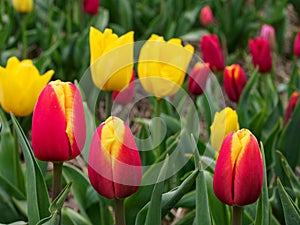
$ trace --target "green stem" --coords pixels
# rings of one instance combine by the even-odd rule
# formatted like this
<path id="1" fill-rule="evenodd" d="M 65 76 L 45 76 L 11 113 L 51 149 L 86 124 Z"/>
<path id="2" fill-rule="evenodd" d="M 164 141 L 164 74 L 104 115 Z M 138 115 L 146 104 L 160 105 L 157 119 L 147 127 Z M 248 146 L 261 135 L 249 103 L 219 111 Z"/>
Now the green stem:
<path id="1" fill-rule="evenodd" d="M 62 177 L 62 169 L 63 163 L 61 162 L 53 162 L 53 170 L 52 187 L 52 200 L 54 200 L 60 192 L 61 191 Z"/>
<path id="2" fill-rule="evenodd" d="M 21 26 L 22 40 L 22 59 L 26 59 L 27 57 L 27 41 L 26 32 L 27 28 L 26 30 L 27 24 L 27 17 L 26 15 L 22 18 L 21 22 Z"/>
<path id="3" fill-rule="evenodd" d="M 153 137 L 154 143 L 157 144 L 157 145 L 154 150 L 154 152 L 157 156 L 158 158 L 161 154 L 161 144 L 158 144 L 158 143 L 160 140 L 161 136 L 161 132 L 160 121 L 157 120 L 157 126 L 155 127 L 155 131 Z M 155 106 L 154 117 L 160 118 L 161 109 L 162 99 L 156 99 Z"/>
<path id="4" fill-rule="evenodd" d="M 243 208 L 238 206 L 233 206 L 232 217 L 232 225 L 242 225 L 242 216 Z"/>
<path id="5" fill-rule="evenodd" d="M 111 117 L 112 102 L 112 92 L 106 92 L 105 95 L 105 115 L 107 119 L 110 115 Z"/>
<path id="6" fill-rule="evenodd" d="M 116 225 L 126 225 L 125 215 L 124 206 L 124 200 L 122 199 L 116 199 L 115 197 L 114 201 L 115 209 L 115 219 Z"/>

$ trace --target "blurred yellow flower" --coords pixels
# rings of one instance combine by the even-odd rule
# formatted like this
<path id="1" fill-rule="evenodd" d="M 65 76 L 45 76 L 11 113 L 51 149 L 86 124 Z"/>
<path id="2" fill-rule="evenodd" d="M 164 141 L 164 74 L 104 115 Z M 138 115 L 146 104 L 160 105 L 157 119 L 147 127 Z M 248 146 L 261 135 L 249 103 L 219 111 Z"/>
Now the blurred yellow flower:
<path id="1" fill-rule="evenodd" d="M 133 58 L 134 36 L 133 38 L 134 32 L 132 31 L 127 33 L 120 37 L 113 33 L 111 29 L 105 29 L 103 33 L 91 26 L 89 35 L 90 43 L 90 52 L 91 56 L 90 61 L 90 67 L 93 81 L 98 88 L 105 91 L 120 91 L 128 86 L 132 76 L 133 64 Z"/>
<path id="2" fill-rule="evenodd" d="M 166 96 L 174 95 L 178 90 L 181 86 L 184 80 L 187 68 L 192 57 L 194 49 L 191 45 L 187 45 L 183 47 L 180 39 L 174 38 L 166 42 L 163 37 L 153 34 L 146 42 L 143 46 L 140 52 L 138 68 L 138 75 L 140 79 L 141 83 L 145 90 L 151 93 L 159 98 Z"/>
<path id="3" fill-rule="evenodd" d="M 239 130 L 238 116 L 237 115 L 236 111 L 228 107 L 219 112 L 216 112 L 214 118 L 213 122 L 210 128 L 211 132 L 211 136 L 210 137 L 211 141 L 211 145 L 215 148 L 215 150 L 219 152 L 220 149 L 224 139 L 229 133 L 235 131 Z"/>
<path id="4" fill-rule="evenodd" d="M 53 69 L 49 71 L 44 74 L 45 75 L 40 75 L 38 70 L 33 64 L 31 60 L 24 60 L 20 61 L 15 57 L 11 57 L 7 63 L 6 68 L 0 66 L 0 104 L 7 113 L 11 112 L 17 116 L 26 116 L 32 113 L 34 107 L 41 91 L 44 87 L 49 81 L 54 73 Z"/>
<path id="5" fill-rule="evenodd" d="M 12 1 L 14 9 L 19 12 L 24 13 L 26 13 L 32 11 L 33 5 L 33 0 L 14 0 Z"/>

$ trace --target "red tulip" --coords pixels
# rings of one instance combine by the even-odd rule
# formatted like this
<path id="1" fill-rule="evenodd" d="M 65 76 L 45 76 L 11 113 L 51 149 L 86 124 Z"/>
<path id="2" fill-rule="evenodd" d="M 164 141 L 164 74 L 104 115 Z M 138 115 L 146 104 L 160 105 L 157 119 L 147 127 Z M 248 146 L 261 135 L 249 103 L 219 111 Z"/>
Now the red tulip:
<path id="1" fill-rule="evenodd" d="M 203 60 L 208 63 L 209 63 L 211 70 L 216 71 L 220 71 L 224 69 L 224 57 L 219 40 L 216 34 L 209 34 L 207 35 L 202 36 L 200 43 L 201 51 L 202 49 Z"/>
<path id="2" fill-rule="evenodd" d="M 299 29 L 294 41 L 294 46 L 293 48 L 295 56 L 300 57 L 300 29 Z"/>
<path id="3" fill-rule="evenodd" d="M 135 84 L 134 86 L 135 73 L 133 69 L 132 73 L 132 77 L 130 82 L 128 86 L 121 91 L 113 91 L 113 92 L 112 96 L 115 103 L 122 104 L 126 105 L 127 104 L 131 103 L 133 101 L 135 93 Z"/>
<path id="4" fill-rule="evenodd" d="M 83 5 L 84 11 L 89 14 L 94 15 L 98 13 L 99 0 L 84 0 Z"/>
<path id="5" fill-rule="evenodd" d="M 296 91 L 294 91 L 290 98 L 285 114 L 284 120 L 284 124 L 287 124 L 288 121 L 291 117 L 294 110 L 297 105 L 299 97 L 299 93 Z"/>
<path id="6" fill-rule="evenodd" d="M 188 79 L 188 89 L 191 94 L 197 95 L 201 95 L 205 91 L 206 85 L 207 80 L 210 72 L 209 65 L 210 64 L 206 63 L 197 62 L 194 66 L 192 70 Z"/>
<path id="7" fill-rule="evenodd" d="M 241 206 L 253 203 L 257 200 L 261 193 L 263 182 L 263 164 L 262 157 L 258 143 L 253 134 L 248 129 L 243 129 L 236 132 L 230 133 L 224 140 L 216 164 L 213 183 L 214 191 L 219 200 L 229 205 L 234 205 Z"/>
<path id="8" fill-rule="evenodd" d="M 207 5 L 203 7 L 200 13 L 200 20 L 201 24 L 205 25 L 209 25 L 212 24 L 214 19 L 212 11 L 210 7 L 210 6 Z"/>
<path id="9" fill-rule="evenodd" d="M 233 65 L 225 67 L 224 72 L 223 79 L 225 91 L 227 94 L 230 100 L 235 101 L 233 102 L 238 102 L 239 99 L 245 85 L 246 85 L 247 81 L 244 71 L 241 66 L 237 64 L 233 64 Z"/>
<path id="10" fill-rule="evenodd" d="M 255 67 L 258 66 L 260 72 L 264 73 L 269 72 L 271 71 L 272 67 L 272 58 L 269 43 L 268 41 L 262 38 L 257 38 L 253 40 L 249 40 L 249 44 L 250 52 L 252 56 L 252 62 Z"/>
<path id="11" fill-rule="evenodd" d="M 115 198 L 122 199 L 136 192 L 141 182 L 142 174 L 142 168 L 139 153 L 132 134 L 129 127 L 120 119 L 116 117 L 110 117 L 99 126 L 94 134 L 90 148 L 88 164 L 88 174 L 92 185 L 98 193 L 110 199 Z"/>
<path id="12" fill-rule="evenodd" d="M 32 122 L 32 145 L 35 156 L 40 160 L 46 161 L 61 162 L 75 158 L 81 151 L 84 145 L 86 129 L 83 104 L 80 93 L 75 85 L 69 82 L 62 82 L 58 80 L 51 82 L 44 88 L 39 96 L 38 100 L 33 113 Z"/>

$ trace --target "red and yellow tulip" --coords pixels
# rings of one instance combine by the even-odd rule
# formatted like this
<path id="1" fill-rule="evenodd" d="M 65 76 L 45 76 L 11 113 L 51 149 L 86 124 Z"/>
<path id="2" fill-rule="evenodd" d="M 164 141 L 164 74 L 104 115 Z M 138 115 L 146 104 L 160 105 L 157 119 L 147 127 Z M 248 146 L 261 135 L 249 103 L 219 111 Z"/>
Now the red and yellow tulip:
<path id="1" fill-rule="evenodd" d="M 213 184 L 214 191 L 219 200 L 229 205 L 234 205 L 241 206 L 253 203 L 257 200 L 261 193 L 263 182 L 263 164 L 262 157 L 258 143 L 254 135 L 248 129 L 243 129 L 236 132 L 232 132 L 225 138 L 221 148 L 219 156 L 216 163 Z"/>
<path id="2" fill-rule="evenodd" d="M 116 198 L 118 199 L 122 199 L 136 192 L 141 182 L 142 174 L 142 166 L 138 150 L 132 134 L 129 127 L 120 119 L 116 117 L 110 117 L 99 126 L 94 134 L 90 148 L 88 163 L 88 174 L 92 185 L 98 193 L 110 199 Z"/>
<path id="3" fill-rule="evenodd" d="M 294 110 L 298 103 L 299 95 L 300 95 L 299 92 L 295 91 L 294 91 L 291 96 L 289 100 L 289 102 L 285 112 L 284 120 L 284 124 L 288 124 L 287 123 L 291 117 Z"/>
<path id="4" fill-rule="evenodd" d="M 34 110 L 32 121 L 32 143 L 34 154 L 39 160 L 57 162 L 61 162 L 72 159 L 79 155 L 84 145 L 85 141 L 86 127 L 82 99 L 79 91 L 75 85 L 69 82 L 62 82 L 58 80 L 49 83 L 43 90 L 40 95 Z"/>

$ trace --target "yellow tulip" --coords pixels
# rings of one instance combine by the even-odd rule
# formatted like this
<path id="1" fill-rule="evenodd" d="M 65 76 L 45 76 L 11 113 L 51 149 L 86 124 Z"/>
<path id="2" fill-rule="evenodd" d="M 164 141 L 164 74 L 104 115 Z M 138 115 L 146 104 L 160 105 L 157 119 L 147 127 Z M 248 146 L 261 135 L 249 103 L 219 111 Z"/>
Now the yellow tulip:
<path id="1" fill-rule="evenodd" d="M 226 136 L 231 132 L 239 130 L 238 116 L 237 115 L 236 111 L 228 107 L 219 112 L 216 112 L 213 122 L 210 128 L 211 132 L 211 136 L 210 137 L 211 141 L 211 145 L 219 152 L 220 149 L 223 141 Z"/>
<path id="2" fill-rule="evenodd" d="M 163 37 L 153 34 L 146 42 L 143 46 L 140 52 L 138 68 L 138 75 L 140 79 L 141 83 L 145 90 L 151 93 L 159 98 L 166 96 L 174 95 L 178 90 L 181 86 L 184 80 L 187 68 L 192 57 L 194 49 L 191 45 L 187 45 L 183 47 L 180 39 L 174 38 L 166 42 Z"/>
<path id="3" fill-rule="evenodd" d="M 91 27 L 89 36 L 90 42 L 90 52 L 91 56 L 90 60 L 92 79 L 96 86 L 102 90 L 107 91 L 120 91 L 126 87 L 127 87 L 130 82 L 132 76 L 133 64 L 133 37 L 134 33 L 132 31 L 127 33 L 120 37 L 113 33 L 111 29 L 105 29 L 103 33 L 95 28 Z"/>
<path id="4" fill-rule="evenodd" d="M 7 112 L 11 112 L 17 116 L 26 116 L 32 113 L 34 107 L 41 91 L 44 87 L 49 81 L 54 73 L 53 69 L 49 71 L 44 74 L 45 75 L 40 76 L 39 72 L 30 59 L 20 61 L 15 57 L 11 57 L 7 63 L 6 68 L 0 66 L 0 103 L 3 109 Z"/>
<path id="5" fill-rule="evenodd" d="M 12 1 L 14 9 L 19 12 L 24 13 L 26 13 L 32 11 L 33 5 L 33 0 L 14 0 Z"/>

